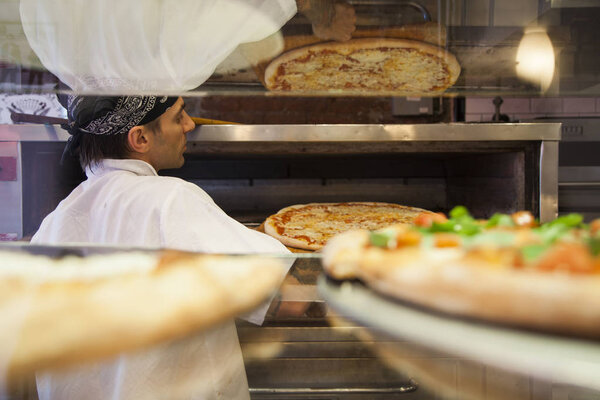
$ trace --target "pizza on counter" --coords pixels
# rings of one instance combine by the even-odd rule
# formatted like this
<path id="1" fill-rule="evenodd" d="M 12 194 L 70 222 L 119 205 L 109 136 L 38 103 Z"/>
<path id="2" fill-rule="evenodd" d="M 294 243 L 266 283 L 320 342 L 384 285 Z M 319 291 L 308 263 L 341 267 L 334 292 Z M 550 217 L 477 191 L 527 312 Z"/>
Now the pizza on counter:
<path id="1" fill-rule="evenodd" d="M 276 290 L 283 276 L 283 267 L 276 259 L 253 256 L 235 256 L 204 255 L 171 251 L 161 252 L 124 252 L 84 257 L 67 256 L 59 259 L 13 251 L 1 250 L 0 255 L 0 373 L 9 379 L 18 379 L 37 370 L 51 369 L 99 359 L 157 344 L 164 341 L 183 337 L 197 331 L 211 327 L 257 306 Z"/>
<path id="2" fill-rule="evenodd" d="M 403 39 L 377 38 L 364 38 L 341 42 L 326 42 L 295 49 L 282 54 L 269 64 L 265 72 L 265 82 L 267 89 L 275 91 L 337 91 L 362 93 L 367 92 L 391 92 L 407 95 L 439 95 L 455 83 L 459 76 L 461 69 L 456 57 L 440 47 L 423 42 Z"/>
<path id="3" fill-rule="evenodd" d="M 295 249 L 314 250 L 320 250 L 330 238 L 337 234 L 353 229 L 359 228 L 372 230 L 399 223 L 411 224 L 416 216 L 422 214 L 429 215 L 434 213 L 418 208 L 389 203 L 375 202 L 346 202 L 344 203 L 312 203 L 288 206 L 268 217 L 264 223 L 264 232 L 278 239 L 285 245 Z"/>
<path id="4" fill-rule="evenodd" d="M 354 230 L 339 235 L 330 240 L 323 250 L 323 263 L 326 274 L 337 279 L 359 279 L 372 289 L 385 295 L 434 310 L 456 315 L 529 328 L 600 338 L 600 219 L 585 225 L 581 216 L 574 213 L 540 225 L 529 212 L 519 212 L 511 215 L 497 214 L 487 220 L 477 220 L 463 207 L 456 207 L 450 213 L 450 219 L 440 215 L 421 215 L 416 218 L 414 226 L 398 225 L 376 230 Z"/>

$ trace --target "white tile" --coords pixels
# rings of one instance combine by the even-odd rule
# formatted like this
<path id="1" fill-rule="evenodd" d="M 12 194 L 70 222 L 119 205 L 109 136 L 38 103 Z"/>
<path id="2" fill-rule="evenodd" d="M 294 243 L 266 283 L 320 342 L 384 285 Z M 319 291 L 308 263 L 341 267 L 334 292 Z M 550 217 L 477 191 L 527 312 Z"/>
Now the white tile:
<path id="1" fill-rule="evenodd" d="M 461 26 L 463 23 L 463 6 L 464 6 L 463 2 L 452 2 L 447 13 L 446 22 L 448 26 Z"/>
<path id="2" fill-rule="evenodd" d="M 547 115 L 553 117 L 568 118 L 578 117 L 580 116 L 579 113 L 558 113 L 554 114 L 549 114 Z"/>
<path id="3" fill-rule="evenodd" d="M 503 102 L 500 109 L 502 113 L 506 114 L 517 113 L 526 113 L 530 112 L 530 98 L 503 98 Z"/>
<path id="4" fill-rule="evenodd" d="M 526 26 L 537 18 L 538 8 L 538 0 L 503 0 L 495 2 L 494 17 L 494 26 Z"/>
<path id="5" fill-rule="evenodd" d="M 562 112 L 562 99 L 558 98 L 531 98 L 531 107 L 530 111 L 533 113 L 546 114 L 553 114 Z"/>
<path id="6" fill-rule="evenodd" d="M 592 113 L 581 113 L 577 115 L 580 117 L 600 117 L 600 112 L 596 112 Z"/>
<path id="7" fill-rule="evenodd" d="M 466 25 L 471 26 L 489 26 L 489 1 L 473 0 L 466 0 L 465 8 L 466 10 Z"/>
<path id="8" fill-rule="evenodd" d="M 466 98 L 466 113 L 494 113 L 495 109 L 493 102 L 493 98 Z"/>
<path id="9" fill-rule="evenodd" d="M 491 122 L 494 115 L 493 113 L 491 114 L 482 114 L 481 117 L 481 122 Z"/>
<path id="10" fill-rule="evenodd" d="M 563 99 L 563 113 L 586 113 L 595 112 L 595 98 L 572 98 L 568 97 Z"/>
<path id="11" fill-rule="evenodd" d="M 599 112 L 600 112 L 600 98 L 597 98 L 596 101 L 596 111 Z"/>
<path id="12" fill-rule="evenodd" d="M 552 383 L 532 378 L 530 381 L 531 393 L 531 400 L 547 400 L 552 399 Z"/>
<path id="13" fill-rule="evenodd" d="M 477 122 L 481 121 L 481 114 L 466 114 L 465 117 L 465 122 Z"/>
<path id="14" fill-rule="evenodd" d="M 479 399 L 485 399 L 485 367 L 481 364 L 472 361 L 464 360 L 459 360 L 457 363 L 457 394 L 460 399 L 468 398 Z"/>
<path id="15" fill-rule="evenodd" d="M 493 399 L 531 400 L 531 393 L 530 382 L 529 377 L 503 371 L 498 369 L 487 367 L 486 369 L 485 384 L 486 398 Z"/>
<path id="16" fill-rule="evenodd" d="M 530 120 L 538 118 L 543 116 L 544 115 L 528 113 L 523 114 L 517 113 L 519 114 L 512 114 L 510 115 L 511 121 L 517 121 Z"/>

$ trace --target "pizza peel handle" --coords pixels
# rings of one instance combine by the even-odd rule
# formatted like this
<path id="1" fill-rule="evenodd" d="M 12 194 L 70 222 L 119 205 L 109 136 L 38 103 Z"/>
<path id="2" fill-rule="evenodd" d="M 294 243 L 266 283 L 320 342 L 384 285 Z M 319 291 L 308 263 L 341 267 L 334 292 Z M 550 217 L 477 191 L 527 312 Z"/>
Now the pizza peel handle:
<path id="1" fill-rule="evenodd" d="M 192 121 L 197 125 L 237 125 L 240 123 L 211 119 L 196 117 L 191 117 Z"/>

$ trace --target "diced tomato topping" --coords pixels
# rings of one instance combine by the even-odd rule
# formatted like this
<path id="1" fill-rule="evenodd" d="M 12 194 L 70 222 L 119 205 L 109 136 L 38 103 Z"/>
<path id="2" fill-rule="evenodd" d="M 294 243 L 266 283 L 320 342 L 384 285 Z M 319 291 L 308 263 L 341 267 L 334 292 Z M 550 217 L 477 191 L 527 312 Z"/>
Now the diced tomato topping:
<path id="1" fill-rule="evenodd" d="M 522 255 L 517 251 L 516 250 L 513 254 L 512 260 L 513 262 L 513 267 L 516 269 L 523 269 L 525 266 L 525 262 Z"/>
<path id="2" fill-rule="evenodd" d="M 416 216 L 413 221 L 414 225 L 421 227 L 428 228 L 432 226 L 434 222 L 441 223 L 448 221 L 448 218 L 442 213 L 427 213 L 423 212 Z"/>
<path id="3" fill-rule="evenodd" d="M 549 250 L 539 259 L 535 265 L 536 268 L 543 271 L 562 271 L 577 274 L 591 274 L 600 272 L 600 264 L 592 256 L 585 245 L 578 243 L 560 243 Z"/>
<path id="4" fill-rule="evenodd" d="M 597 234 L 600 232 L 600 219 L 594 219 L 589 225 L 591 234 L 595 236 Z"/>
<path id="5" fill-rule="evenodd" d="M 461 239 L 459 235 L 452 233 L 436 233 L 434 236 L 434 246 L 440 248 L 457 247 L 461 245 Z"/>
<path id="6" fill-rule="evenodd" d="M 421 240 L 421 234 L 418 232 L 409 230 L 407 231 L 399 233 L 396 239 L 397 245 L 399 247 L 411 246 L 415 246 L 419 244 Z"/>
<path id="7" fill-rule="evenodd" d="M 516 212 L 511 215 L 512 219 L 516 226 L 523 227 L 535 227 L 537 224 L 534 217 L 532 213 L 528 211 L 519 211 L 517 212 Z"/>

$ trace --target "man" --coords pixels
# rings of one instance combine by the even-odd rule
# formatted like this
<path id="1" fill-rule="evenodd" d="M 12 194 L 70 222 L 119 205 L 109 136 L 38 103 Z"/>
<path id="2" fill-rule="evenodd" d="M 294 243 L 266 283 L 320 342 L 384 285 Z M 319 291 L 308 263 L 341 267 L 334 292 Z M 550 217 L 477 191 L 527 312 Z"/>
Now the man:
<path id="1" fill-rule="evenodd" d="M 285 247 L 273 238 L 247 228 L 225 214 L 201 188 L 178 178 L 157 176 L 157 172 L 162 169 L 182 167 L 184 160 L 183 154 L 186 148 L 186 136 L 195 126 L 185 110 L 183 98 L 146 96 L 90 97 L 79 96 L 68 99 L 69 132 L 73 135 L 68 145 L 68 151 L 78 155 L 88 178 L 82 183 L 47 216 L 32 239 L 33 243 L 58 244 L 72 242 L 82 242 L 144 247 L 160 247 L 212 253 L 286 253 Z M 232 321 L 195 337 L 165 344 L 139 353 L 120 357 L 98 364 L 78 367 L 70 371 L 39 374 L 38 391 L 41 399 L 161 399 L 165 398 L 188 399 L 249 399 L 249 394 L 235 326 Z M 248 318 L 252 322 L 263 322 L 265 307 Z"/>

